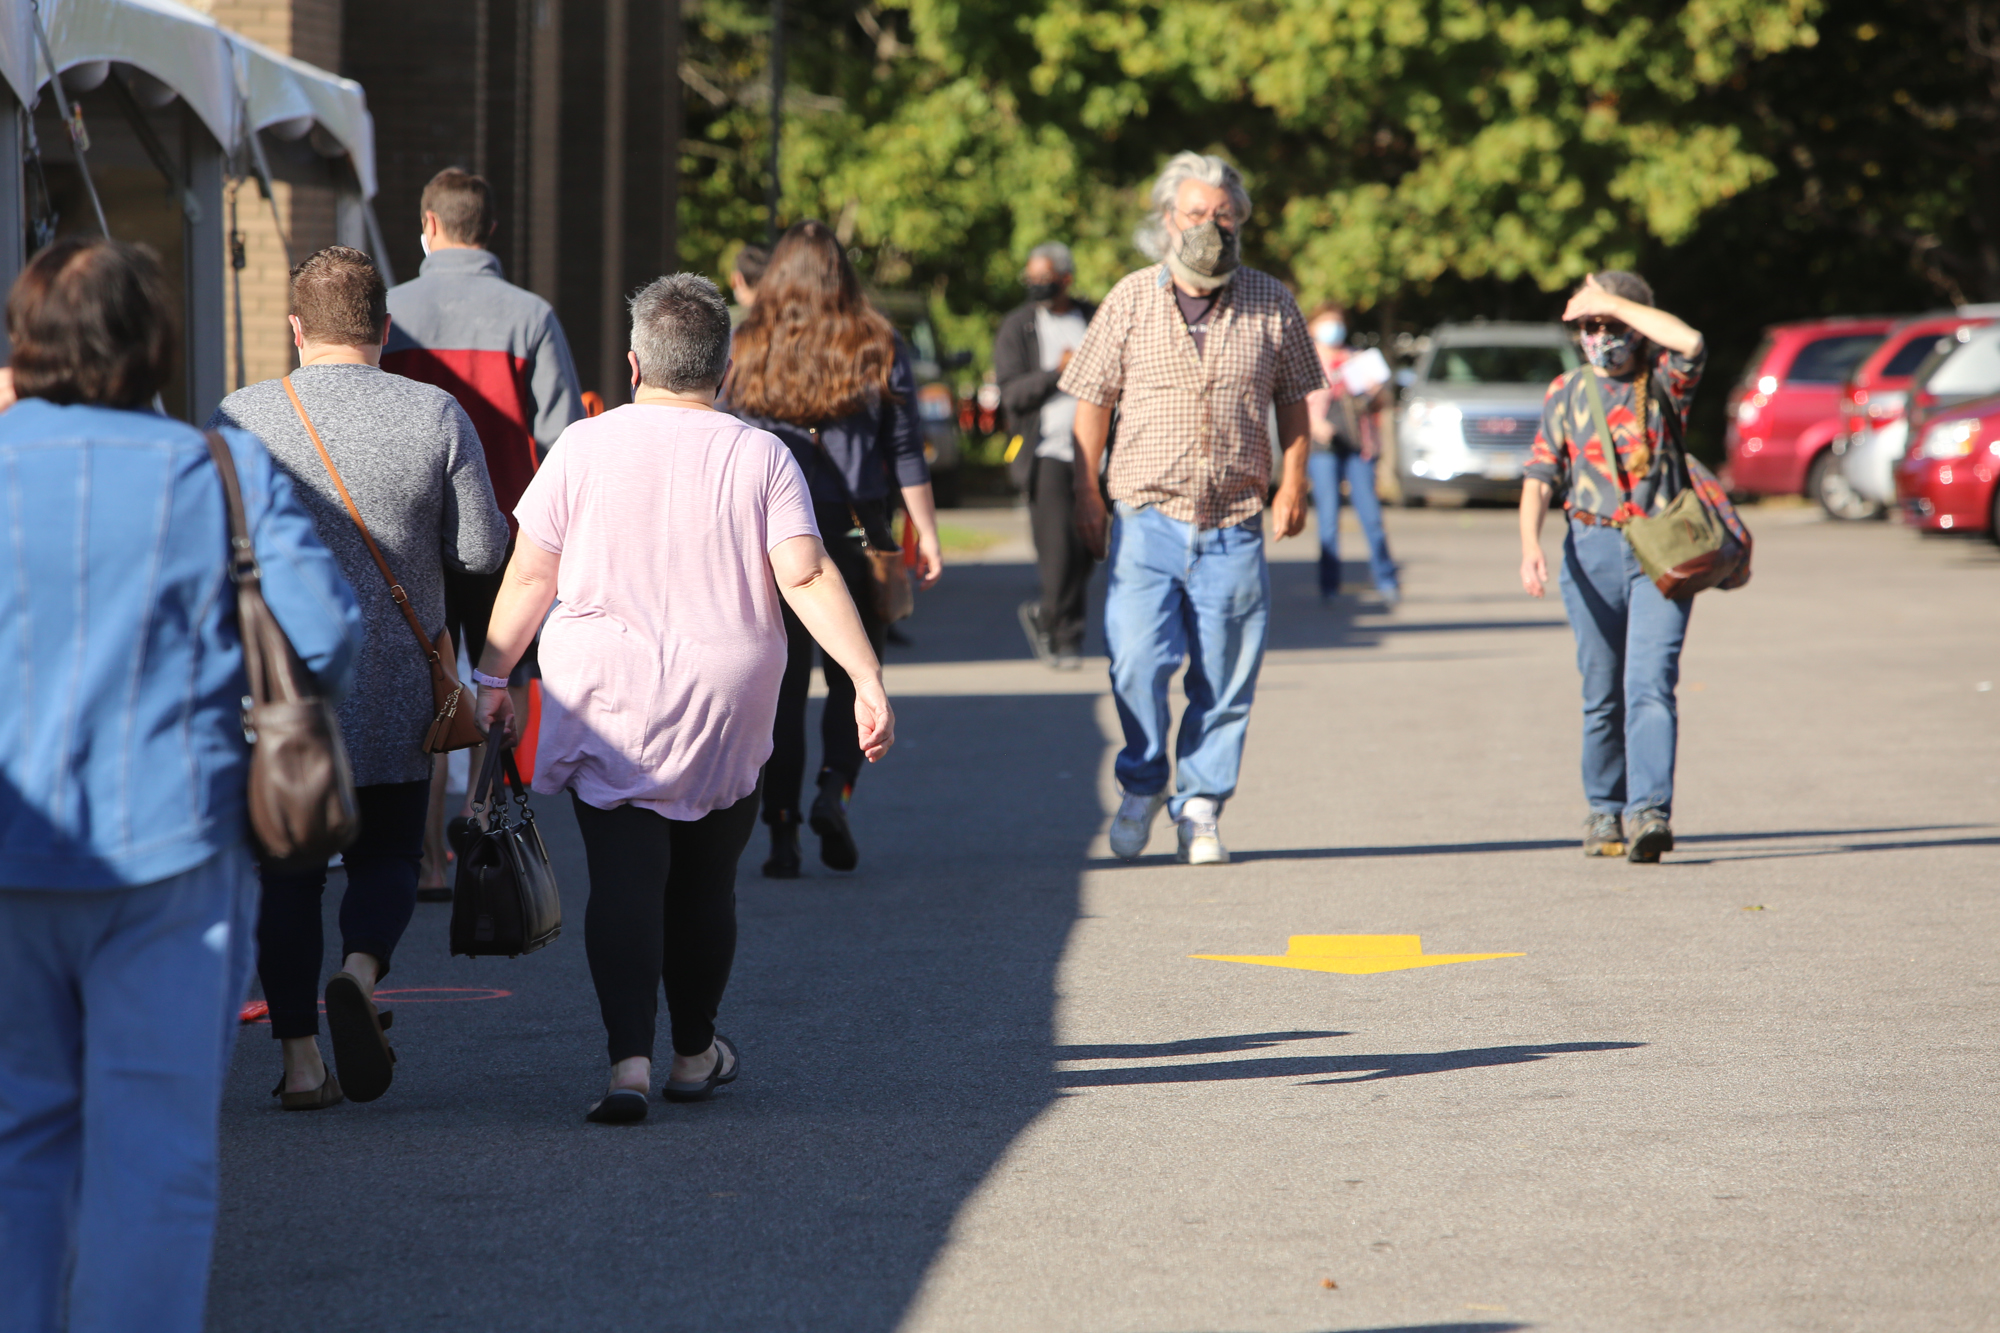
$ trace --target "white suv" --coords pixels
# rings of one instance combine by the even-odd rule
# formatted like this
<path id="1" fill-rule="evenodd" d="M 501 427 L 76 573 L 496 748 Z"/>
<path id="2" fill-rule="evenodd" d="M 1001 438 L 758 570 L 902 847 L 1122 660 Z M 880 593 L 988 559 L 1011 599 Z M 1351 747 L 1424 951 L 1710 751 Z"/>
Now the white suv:
<path id="1" fill-rule="evenodd" d="M 1522 473 L 1539 425 L 1542 402 L 1551 381 L 1580 362 L 1573 340 L 1560 323 L 1477 322 L 1446 324 L 1434 330 L 1416 364 L 1397 417 L 1396 468 L 1406 506 L 1432 498 L 1518 500 Z"/>

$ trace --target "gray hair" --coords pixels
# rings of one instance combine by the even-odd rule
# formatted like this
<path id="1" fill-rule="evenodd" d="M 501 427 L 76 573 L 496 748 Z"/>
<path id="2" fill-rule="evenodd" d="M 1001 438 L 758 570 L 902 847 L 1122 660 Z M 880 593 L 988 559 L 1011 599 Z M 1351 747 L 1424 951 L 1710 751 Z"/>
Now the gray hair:
<path id="1" fill-rule="evenodd" d="M 701 275 L 684 272 L 658 278 L 629 299 L 632 321 L 630 348 L 638 357 L 642 385 L 678 393 L 720 385 L 728 363 L 731 331 L 727 305 L 714 283 Z"/>
<path id="2" fill-rule="evenodd" d="M 1031 263 L 1037 259 L 1043 259 L 1049 261 L 1059 275 L 1074 275 L 1075 267 L 1072 252 L 1068 246 L 1060 242 L 1051 241 L 1035 246 L 1029 253 L 1027 262 Z"/>
<path id="3" fill-rule="evenodd" d="M 1187 180 L 1197 180 L 1228 193 L 1237 226 L 1241 227 L 1251 215 L 1251 200 L 1238 170 L 1219 156 L 1183 151 L 1169 160 L 1154 182 L 1150 194 L 1153 215 L 1135 232 L 1134 243 L 1151 258 L 1159 259 L 1165 254 L 1165 217 L 1174 207 L 1179 187 Z"/>

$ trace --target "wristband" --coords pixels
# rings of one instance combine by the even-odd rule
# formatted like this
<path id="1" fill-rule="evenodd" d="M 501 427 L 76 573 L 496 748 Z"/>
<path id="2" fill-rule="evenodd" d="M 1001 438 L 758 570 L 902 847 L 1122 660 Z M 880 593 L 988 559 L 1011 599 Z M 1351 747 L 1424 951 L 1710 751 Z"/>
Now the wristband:
<path id="1" fill-rule="evenodd" d="M 471 673 L 474 682 L 482 687 L 498 689 L 508 688 L 509 682 L 506 677 L 486 674 L 475 667 Z"/>

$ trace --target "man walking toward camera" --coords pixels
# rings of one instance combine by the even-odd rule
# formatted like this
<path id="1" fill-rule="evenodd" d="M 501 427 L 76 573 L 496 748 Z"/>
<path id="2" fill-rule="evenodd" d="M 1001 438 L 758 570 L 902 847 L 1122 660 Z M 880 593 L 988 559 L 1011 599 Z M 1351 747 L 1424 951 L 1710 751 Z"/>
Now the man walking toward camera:
<path id="1" fill-rule="evenodd" d="M 1041 582 L 1042 598 L 1020 604 L 1019 614 L 1033 652 L 1046 665 L 1065 670 L 1079 668 L 1085 627 L 1085 594 L 1094 559 L 1074 525 L 1075 455 L 1073 428 L 1078 399 L 1056 387 L 1088 327 L 1095 307 L 1070 294 L 1075 265 L 1068 246 L 1052 241 L 1032 249 L 1024 274 L 1028 300 L 1003 320 L 994 343 L 994 369 L 1010 434 L 1017 442 L 1011 469 L 1028 496 Z"/>
<path id="2" fill-rule="evenodd" d="M 1105 616 L 1112 682 L 1125 740 L 1114 767 L 1124 796 L 1109 833 L 1112 851 L 1128 861 L 1143 853 L 1157 812 L 1167 804 L 1178 829 L 1178 859 L 1191 865 L 1227 862 L 1217 820 L 1235 787 L 1266 634 L 1270 585 L 1264 557 L 1264 508 L 1273 470 L 1268 418 L 1275 406 L 1283 465 L 1269 520 L 1281 539 L 1300 532 L 1307 516 L 1308 395 L 1326 383 L 1295 298 L 1273 277 L 1241 265 L 1240 232 L 1252 205 L 1238 172 L 1220 158 L 1188 152 L 1169 160 L 1150 192 L 1154 214 L 1137 239 L 1163 262 L 1123 278 L 1100 307 L 1058 387 L 1079 399 L 1074 428 L 1079 478 L 1097 477 L 1114 409 L 1123 401 L 1118 444 L 1106 479 L 1115 510 L 1108 516 L 1096 485 L 1077 484 L 1075 522 L 1088 549 L 1111 563 Z M 1168 796 L 1169 685 L 1184 659 L 1187 703 L 1175 744 L 1173 796 Z"/>

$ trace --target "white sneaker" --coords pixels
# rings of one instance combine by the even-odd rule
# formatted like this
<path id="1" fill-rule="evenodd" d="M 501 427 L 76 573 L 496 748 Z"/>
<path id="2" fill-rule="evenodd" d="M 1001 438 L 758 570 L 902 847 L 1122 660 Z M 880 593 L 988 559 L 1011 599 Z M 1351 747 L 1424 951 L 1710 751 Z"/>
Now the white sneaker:
<path id="1" fill-rule="evenodd" d="M 1212 798 L 1191 798 L 1185 803 L 1177 825 L 1178 842 L 1177 860 L 1183 864 L 1196 865 L 1227 864 L 1231 857 L 1219 838 L 1219 808 Z"/>
<path id="2" fill-rule="evenodd" d="M 1112 851 L 1122 860 L 1135 860 L 1143 853 L 1149 840 L 1154 820 L 1167 801 L 1167 795 L 1163 792 L 1151 795 L 1125 794 L 1111 826 L 1109 840 Z"/>

